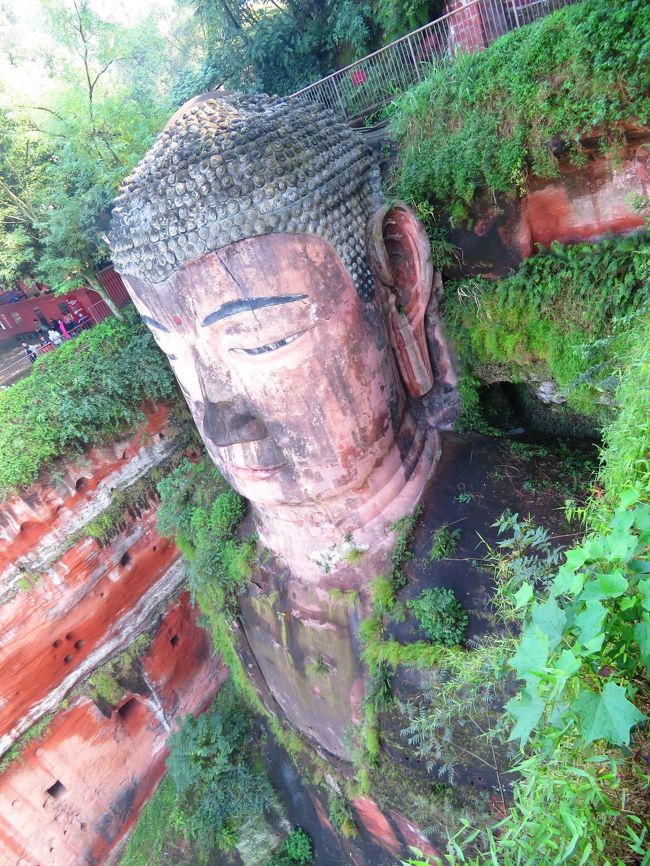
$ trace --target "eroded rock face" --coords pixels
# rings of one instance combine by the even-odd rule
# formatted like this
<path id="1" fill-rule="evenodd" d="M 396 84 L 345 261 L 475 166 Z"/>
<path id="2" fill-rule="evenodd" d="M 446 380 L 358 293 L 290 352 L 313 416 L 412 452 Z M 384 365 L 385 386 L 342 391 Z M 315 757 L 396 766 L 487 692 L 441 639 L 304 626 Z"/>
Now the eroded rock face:
<path id="1" fill-rule="evenodd" d="M 228 674 L 212 655 L 208 634 L 198 627 L 186 592 L 166 612 L 142 661 L 149 690 L 146 694 L 127 693 L 108 719 L 89 698 L 79 698 L 66 710 L 57 714 L 44 738 L 29 745 L 22 754 L 0 777 L 0 862 L 5 866 L 95 866 L 116 861 L 122 843 L 164 772 L 167 753 L 165 744 L 170 730 L 184 714 L 201 712 L 210 702 Z"/>
<path id="2" fill-rule="evenodd" d="M 536 251 L 538 245 L 548 247 L 554 240 L 562 243 L 595 242 L 611 234 L 624 234 L 642 229 L 645 217 L 633 208 L 634 197 L 647 198 L 650 179 L 650 129 L 624 129 L 626 144 L 613 156 L 605 156 L 594 141 L 582 141 L 585 163 L 578 167 L 561 157 L 558 164 L 559 177 L 550 179 L 530 178 L 526 196 L 515 201 L 499 197 L 495 208 L 493 201 L 480 203 L 472 210 L 472 228 L 454 229 L 451 239 L 463 250 L 463 273 L 479 273 L 502 276 Z"/>
<path id="3" fill-rule="evenodd" d="M 63 461 L 52 470 L 44 472 L 38 482 L 22 495 L 15 495 L 0 504 L 0 600 L 15 589 L 16 583 L 24 572 L 38 573 L 50 566 L 65 551 L 71 536 L 85 524 L 109 506 L 114 489 L 126 487 L 162 461 L 176 446 L 174 432 L 169 423 L 169 408 L 164 405 L 145 407 L 146 420 L 127 439 L 105 446 L 92 448 L 76 459 Z"/>

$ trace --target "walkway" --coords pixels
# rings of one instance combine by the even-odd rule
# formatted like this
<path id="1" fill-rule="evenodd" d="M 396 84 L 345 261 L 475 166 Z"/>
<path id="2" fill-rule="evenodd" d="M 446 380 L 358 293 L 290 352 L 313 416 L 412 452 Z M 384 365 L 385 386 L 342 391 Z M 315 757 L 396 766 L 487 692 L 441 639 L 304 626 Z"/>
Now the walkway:
<path id="1" fill-rule="evenodd" d="M 327 105 L 348 121 L 362 118 L 381 108 L 409 88 L 423 79 L 433 64 L 452 61 L 459 53 L 481 51 L 499 36 L 542 17 L 578 0 L 447 0 L 447 14 L 334 73 L 292 94 L 290 98 L 299 98 Z"/>

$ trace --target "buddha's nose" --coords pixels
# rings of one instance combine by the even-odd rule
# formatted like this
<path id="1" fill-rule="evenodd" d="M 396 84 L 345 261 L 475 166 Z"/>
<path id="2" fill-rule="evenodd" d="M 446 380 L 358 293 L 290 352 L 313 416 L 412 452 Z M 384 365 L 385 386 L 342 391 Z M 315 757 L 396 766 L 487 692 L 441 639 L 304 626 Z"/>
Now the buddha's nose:
<path id="1" fill-rule="evenodd" d="M 204 414 L 203 423 L 204 433 L 216 446 L 228 446 L 240 443 L 256 441 L 268 437 L 267 427 L 244 396 L 238 396 L 228 401 L 213 402 L 206 398 L 204 402 Z"/>

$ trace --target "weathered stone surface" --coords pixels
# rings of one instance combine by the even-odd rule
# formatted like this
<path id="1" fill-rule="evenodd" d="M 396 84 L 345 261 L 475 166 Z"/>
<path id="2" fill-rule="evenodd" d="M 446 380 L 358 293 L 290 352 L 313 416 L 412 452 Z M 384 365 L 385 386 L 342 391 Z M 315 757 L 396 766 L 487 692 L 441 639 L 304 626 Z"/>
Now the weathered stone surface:
<path id="1" fill-rule="evenodd" d="M 19 734 L 45 713 L 53 709 L 70 689 L 112 654 L 125 647 L 134 637 L 145 629 L 157 611 L 182 583 L 186 572 L 174 545 L 169 539 L 161 539 L 155 528 L 155 513 L 153 509 L 115 544 L 103 549 L 95 540 L 86 539 L 75 545 L 33 589 L 21 592 L 0 607 L 0 652 L 2 659 L 2 680 L 0 684 L 0 751 L 4 751 Z"/>
<path id="2" fill-rule="evenodd" d="M 106 446 L 90 448 L 76 459 L 62 461 L 51 470 L 44 472 L 38 482 L 22 495 L 13 496 L 0 504 L 0 599 L 12 591 L 24 571 L 39 572 L 50 564 L 66 549 L 70 536 L 109 505 L 114 490 L 128 486 L 160 462 L 175 448 L 174 432 L 169 423 L 169 407 L 161 405 L 145 407 L 146 420 L 126 439 Z"/>
<path id="3" fill-rule="evenodd" d="M 56 717 L 44 738 L 31 744 L 0 778 L 0 862 L 5 866 L 95 866 L 116 861 L 121 843 L 132 827 L 140 809 L 161 779 L 167 754 L 165 744 L 171 727 L 187 712 L 199 713 L 211 700 L 225 678 L 226 670 L 213 658 L 206 633 L 197 627 L 186 592 L 166 613 L 142 662 L 151 691 L 149 695 L 127 695 L 108 719 L 89 699 L 81 698 Z M 179 639 L 171 644 L 170 635 Z"/>
<path id="4" fill-rule="evenodd" d="M 253 98 L 207 94 L 181 108 L 124 186 L 113 217 L 113 246 L 134 303 L 171 362 L 212 459 L 235 488 L 252 502 L 261 542 L 285 558 L 297 578 L 318 581 L 318 559 L 352 532 L 366 549 L 383 543 L 393 521 L 414 506 L 435 459 L 436 432 L 427 424 L 417 424 L 404 392 L 420 397 L 432 389 L 433 378 L 424 329 L 424 314 L 431 292 L 432 272 L 429 244 L 421 224 L 403 203 L 382 209 L 376 172 L 358 137 L 322 108 L 257 96 Z M 273 146 L 258 156 L 274 177 L 283 172 L 277 154 L 289 152 L 300 213 L 290 220 L 237 221 L 237 217 L 255 205 L 263 216 L 285 206 L 283 191 L 270 180 L 268 212 L 245 188 L 249 163 L 262 139 Z M 145 235 L 168 235 L 170 220 L 179 219 L 182 233 L 200 216 L 210 237 L 153 266 Z M 193 174 L 212 171 L 219 177 L 216 211 L 210 204 L 211 186 L 176 176 L 175 195 L 192 197 L 183 218 L 173 195 L 163 192 L 171 172 Z M 222 205 L 231 212 L 238 231 L 223 233 Z M 331 149 L 342 158 L 328 159 L 319 191 L 317 164 Z M 341 211 L 322 209 L 325 192 L 343 204 Z"/>
<path id="5" fill-rule="evenodd" d="M 650 190 L 650 129 L 624 129 L 625 145 L 614 155 L 604 156 L 594 140 L 584 140 L 582 144 L 586 161 L 582 166 L 575 166 L 563 157 L 558 164 L 559 177 L 550 179 L 530 178 L 525 197 L 515 200 L 497 196 L 496 207 L 493 200 L 480 202 L 473 208 L 471 227 L 452 230 L 451 239 L 463 252 L 462 273 L 467 274 L 484 274 L 502 276 L 536 251 L 538 245 L 548 247 L 554 240 L 562 243 L 593 242 L 609 235 L 633 232 L 644 226 L 644 216 L 632 208 L 634 196 L 647 198 Z"/>

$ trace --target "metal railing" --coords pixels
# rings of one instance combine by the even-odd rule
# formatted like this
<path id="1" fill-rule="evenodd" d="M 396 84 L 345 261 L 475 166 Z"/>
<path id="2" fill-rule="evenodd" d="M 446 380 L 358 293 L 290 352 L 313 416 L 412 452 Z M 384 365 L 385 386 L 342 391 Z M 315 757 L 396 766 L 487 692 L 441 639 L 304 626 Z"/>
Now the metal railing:
<path id="1" fill-rule="evenodd" d="M 367 115 L 385 105 L 396 96 L 423 79 L 433 64 L 452 60 L 460 53 L 468 53 L 484 49 L 500 35 L 536 20 L 578 0 L 466 0 L 453 0 L 456 8 L 439 18 L 340 70 L 292 94 L 290 98 L 299 98 L 324 104 L 335 111 L 347 121 Z"/>

